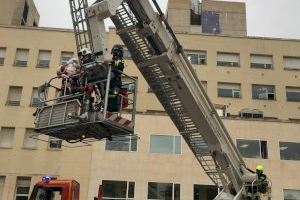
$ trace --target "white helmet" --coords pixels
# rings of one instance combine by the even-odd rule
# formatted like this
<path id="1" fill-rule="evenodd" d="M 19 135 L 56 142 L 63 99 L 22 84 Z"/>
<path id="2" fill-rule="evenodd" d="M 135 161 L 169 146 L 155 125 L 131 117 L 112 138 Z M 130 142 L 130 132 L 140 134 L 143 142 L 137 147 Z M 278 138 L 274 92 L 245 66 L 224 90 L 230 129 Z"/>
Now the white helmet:
<path id="1" fill-rule="evenodd" d="M 78 53 L 79 56 L 85 56 L 93 53 L 87 48 L 82 48 L 84 49 L 80 49 L 80 51 Z"/>

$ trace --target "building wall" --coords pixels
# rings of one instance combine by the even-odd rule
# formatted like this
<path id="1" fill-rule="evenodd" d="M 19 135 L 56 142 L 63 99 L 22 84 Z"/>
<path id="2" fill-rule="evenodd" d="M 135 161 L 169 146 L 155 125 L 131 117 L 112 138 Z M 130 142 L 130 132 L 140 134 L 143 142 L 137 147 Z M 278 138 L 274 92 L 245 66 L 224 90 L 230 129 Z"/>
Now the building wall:
<path id="1" fill-rule="evenodd" d="M 28 12 L 27 21 L 25 25 L 28 26 L 33 26 L 33 25 L 37 26 L 39 23 L 39 19 L 40 17 L 38 12 L 33 1 L 34 0 L 4 0 L 2 1 L 0 11 L 1 15 L 0 20 L 0 24 L 9 25 L 21 25 L 23 16 L 23 13 L 25 2 L 27 2 L 29 8 Z"/>
<path id="2" fill-rule="evenodd" d="M 219 1 L 203 0 L 199 5 L 199 9 L 201 16 L 201 25 L 191 25 L 190 15 L 191 11 L 191 1 L 197 2 L 194 0 L 173 0 L 168 2 L 168 9 L 167 13 L 168 21 L 172 27 L 175 32 L 184 33 L 205 33 L 226 35 L 235 36 L 247 36 L 246 15 L 246 10 L 245 3 L 235 2 L 227 2 Z M 216 26 L 216 30 L 208 28 L 208 26 Z M 218 19 L 211 24 L 213 18 Z M 218 23 L 220 25 L 215 25 Z"/>
<path id="3" fill-rule="evenodd" d="M 193 189 L 193 184 L 212 184 L 209 180 L 184 142 L 182 142 L 182 155 L 149 153 L 149 142 L 151 134 L 178 135 L 178 131 L 167 116 L 150 114 L 150 111 L 162 111 L 162 107 L 153 93 L 148 92 L 148 85 L 136 68 L 131 60 L 126 60 L 126 73 L 139 77 L 138 92 L 138 105 L 137 109 L 141 114 L 137 115 L 136 132 L 139 136 L 137 152 L 118 152 L 105 150 L 105 142 L 96 142 L 92 146 L 72 149 L 66 148 L 56 151 L 49 149 L 47 136 L 39 137 L 47 142 L 38 141 L 37 149 L 23 149 L 23 143 L 25 128 L 33 128 L 33 119 L 32 114 L 36 109 L 30 106 L 32 89 L 55 75 L 56 69 L 60 64 L 61 52 L 75 52 L 74 36 L 71 30 L 23 27 L 23 28 L 0 26 L 0 41 L 1 47 L 6 47 L 6 53 L 4 65 L 0 67 L 0 76 L 2 81 L 0 87 L 0 127 L 16 127 L 13 148 L 0 148 L 0 176 L 6 176 L 5 189 L 3 199 L 12 199 L 17 176 L 32 176 L 31 185 L 43 175 L 48 174 L 64 178 L 75 178 L 81 185 L 81 199 L 90 199 L 96 196 L 97 186 L 104 180 L 127 180 L 136 182 L 135 199 L 146 199 L 147 191 L 147 182 L 170 182 L 179 183 L 181 187 L 181 199 L 192 199 Z M 245 159 L 250 168 L 254 169 L 256 164 L 263 163 L 273 183 L 274 200 L 283 198 L 283 188 L 294 189 L 300 189 L 298 174 L 296 170 L 299 166 L 299 161 L 281 161 L 280 157 L 278 141 L 300 141 L 299 135 L 300 123 L 284 122 L 280 119 L 299 118 L 299 103 L 286 102 L 284 89 L 286 85 L 299 87 L 299 72 L 283 70 L 282 55 L 300 56 L 297 52 L 300 47 L 299 41 L 257 38 L 227 37 L 206 35 L 178 34 L 179 39 L 187 50 L 207 50 L 207 65 L 195 65 L 194 67 L 201 80 L 206 80 L 208 84 L 208 94 L 214 103 L 229 105 L 228 112 L 236 114 L 243 108 L 256 108 L 264 110 L 267 116 L 277 117 L 281 120 L 268 121 L 260 120 L 256 121 L 227 118 L 223 120 L 234 141 L 238 138 L 243 139 L 259 139 L 268 141 L 269 159 Z M 276 85 L 276 101 L 252 100 L 250 85 L 254 83 L 272 84 Z M 218 81 L 242 83 L 242 99 L 223 98 L 217 97 L 217 85 Z M 274 65 L 274 70 L 253 69 L 249 67 L 249 57 L 250 53 L 269 54 L 273 55 Z M 218 51 L 225 52 L 239 52 L 241 67 L 237 68 L 216 67 L 216 56 Z M 10 85 L 23 86 L 21 106 L 5 106 Z M 29 48 L 29 61 L 27 67 L 18 67 L 13 65 L 17 48 Z M 50 68 L 37 68 L 38 50 L 51 50 Z M 108 36 L 109 47 L 116 43 L 120 43 L 120 39 L 115 34 L 115 29 L 110 29 Z"/>

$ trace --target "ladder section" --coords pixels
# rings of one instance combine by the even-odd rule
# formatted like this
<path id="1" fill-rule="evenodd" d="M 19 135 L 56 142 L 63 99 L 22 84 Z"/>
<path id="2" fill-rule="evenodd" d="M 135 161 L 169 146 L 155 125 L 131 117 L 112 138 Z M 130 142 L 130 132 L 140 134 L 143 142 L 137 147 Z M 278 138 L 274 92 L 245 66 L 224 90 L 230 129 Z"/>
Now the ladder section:
<path id="1" fill-rule="evenodd" d="M 85 9 L 89 6 L 87 0 L 69 0 L 71 13 L 74 31 L 77 48 L 77 52 L 81 51 L 80 50 L 80 49 L 87 48 L 91 50 L 92 51 L 93 50 L 93 46 L 91 40 L 89 29 L 89 25 L 87 20 L 86 17 L 86 13 Z"/>
<path id="2" fill-rule="evenodd" d="M 194 122 L 189 115 L 189 113 L 185 110 L 183 101 L 178 97 L 170 82 L 170 81 L 161 68 L 159 63 L 148 62 L 152 64 L 145 64 L 146 62 L 157 56 L 155 54 L 156 50 L 151 44 L 147 38 L 141 35 L 136 18 L 129 13 L 135 13 L 135 11 L 130 9 L 128 4 L 124 2 L 119 8 L 115 16 L 112 17 L 112 20 L 116 26 L 117 32 L 131 53 L 132 58 L 139 68 L 144 77 L 156 95 L 178 129 L 194 154 L 198 161 L 212 181 L 219 187 L 229 184 L 227 181 L 226 175 L 220 170 L 210 152 L 208 145 L 202 136 Z"/>

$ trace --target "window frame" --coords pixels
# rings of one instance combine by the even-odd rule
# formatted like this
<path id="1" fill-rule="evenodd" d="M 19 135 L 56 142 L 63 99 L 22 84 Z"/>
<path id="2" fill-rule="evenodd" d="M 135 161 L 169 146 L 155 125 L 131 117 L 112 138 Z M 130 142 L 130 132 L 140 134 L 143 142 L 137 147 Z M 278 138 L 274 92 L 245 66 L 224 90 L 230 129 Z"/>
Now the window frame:
<path id="1" fill-rule="evenodd" d="M 126 181 L 121 180 L 101 180 L 101 183 L 103 187 L 104 187 L 103 181 L 119 182 L 126 182 L 126 196 L 125 198 L 109 197 L 105 197 L 104 194 L 104 189 L 103 190 L 103 195 L 102 199 L 104 200 L 108 199 L 107 200 L 115 199 L 126 200 L 134 200 L 136 195 L 135 196 L 136 190 L 136 181 L 132 180 L 124 180 Z M 129 185 L 130 183 L 134 183 L 134 187 L 133 198 L 129 197 L 129 188 L 130 190 Z"/>
<path id="2" fill-rule="evenodd" d="M 48 141 L 48 145 L 46 146 L 48 146 L 48 150 L 59 151 L 63 150 L 62 149 L 62 145 L 63 147 L 62 142 L 64 142 L 60 139 L 53 137 L 50 136 Z M 55 147 L 51 147 L 51 142 L 54 141 L 60 141 L 60 147 L 59 148 Z"/>
<path id="3" fill-rule="evenodd" d="M 0 148 L 3 148 L 12 149 L 14 145 L 14 141 L 16 128 L 15 127 L 11 127 L 4 126 L 0 127 L 0 141 L 2 138 L 2 129 L 10 129 L 12 130 L 12 134 L 10 144 L 7 146 L 3 146 L 1 141 L 0 144 Z"/>
<path id="4" fill-rule="evenodd" d="M 74 52 L 70 51 L 61 51 L 60 61 L 60 65 L 65 65 L 66 64 L 68 60 L 66 61 L 65 62 L 64 64 L 63 62 L 63 54 L 72 54 L 72 55 L 69 59 L 73 58 L 75 56 Z"/>
<path id="5" fill-rule="evenodd" d="M 181 189 L 181 185 L 180 183 L 172 182 L 171 183 L 167 182 L 158 182 L 148 181 L 147 184 L 147 191 L 146 198 L 147 196 L 146 200 L 158 200 L 156 199 L 152 199 L 148 198 L 149 196 L 149 183 L 164 184 L 172 184 L 172 200 L 175 200 L 175 185 L 179 185 L 179 200 L 180 198 L 182 193 Z"/>
<path id="6" fill-rule="evenodd" d="M 241 83 L 233 83 L 221 82 L 217 82 L 217 92 L 218 97 L 225 98 L 241 99 L 242 98 L 241 91 Z M 219 90 L 222 88 L 219 88 L 219 85 L 234 85 L 239 86 L 239 90 L 238 90 L 231 88 L 230 90 L 232 91 L 232 95 L 231 97 L 227 96 L 220 96 Z M 238 97 L 235 97 L 234 93 L 237 92 L 238 92 L 239 96 L 238 94 Z"/>
<path id="7" fill-rule="evenodd" d="M 207 65 L 207 51 L 203 50 L 185 50 L 185 53 L 188 59 L 192 65 Z M 193 63 L 191 59 L 190 61 L 188 54 L 192 54 L 197 55 L 197 63 Z M 204 59 L 201 58 L 201 55 L 205 55 L 205 57 L 204 62 L 200 62 Z"/>
<path id="8" fill-rule="evenodd" d="M 149 153 L 159 154 L 176 155 L 182 155 L 182 136 L 180 135 L 169 135 L 155 134 L 151 134 L 149 140 Z M 158 136 L 171 137 L 173 138 L 172 143 L 172 152 L 151 152 L 151 136 Z M 176 139 L 174 138 L 179 137 L 180 139 L 180 153 L 176 153 Z"/>
<path id="9" fill-rule="evenodd" d="M 300 88 L 300 87 L 288 86 L 285 87 L 286 91 L 286 98 L 287 102 L 300 102 L 300 97 L 298 100 L 294 100 L 293 98 L 293 100 L 289 100 L 288 97 L 288 91 L 286 90 L 291 89 L 298 89 L 299 91 L 299 92 L 296 93 L 299 93 L 300 96 Z"/>
<path id="10" fill-rule="evenodd" d="M 130 141 L 128 147 L 128 151 L 119 150 L 107 149 L 107 145 L 109 141 L 110 142 L 111 141 L 106 140 L 105 145 L 105 151 L 116 152 L 126 152 L 131 153 L 131 152 L 135 153 L 138 152 L 138 138 L 136 136 L 130 135 L 129 138 L 130 136 Z M 136 140 L 136 151 L 131 150 L 132 148 L 132 141 L 133 141 Z M 136 137 L 136 139 L 132 138 L 135 137 Z"/>
<path id="11" fill-rule="evenodd" d="M 253 84 L 251 85 L 252 99 L 255 100 L 262 100 L 271 101 L 275 101 L 277 100 L 276 95 L 276 85 L 271 85 L 257 84 Z M 261 86 L 263 89 L 264 85 L 266 87 L 273 87 L 273 92 L 268 92 L 268 91 L 265 93 L 260 93 L 263 94 L 267 94 L 267 98 L 259 98 L 259 94 L 257 98 L 254 97 L 254 92 L 253 94 L 254 88 L 255 87 L 259 87 L 257 86 Z M 274 98 L 272 99 L 269 98 L 269 94 L 273 94 Z"/>
<path id="12" fill-rule="evenodd" d="M 17 48 L 16 51 L 14 62 L 14 64 L 13 65 L 17 67 L 27 67 L 28 65 L 29 57 L 30 49 L 26 48 Z M 27 51 L 27 60 L 25 61 L 17 60 L 18 51 Z M 23 64 L 22 63 L 18 63 L 18 61 L 23 62 L 27 62 Z"/>
<path id="13" fill-rule="evenodd" d="M 51 60 L 52 52 L 51 50 L 41 49 L 40 49 L 38 54 L 37 63 L 36 67 L 39 68 L 43 68 L 41 69 L 45 68 L 48 69 L 46 68 L 50 68 L 50 64 Z M 41 65 L 40 61 L 47 61 L 45 60 L 40 60 L 40 53 L 42 52 L 46 53 L 45 52 L 49 53 L 49 59 L 47 65 Z"/>
<path id="14" fill-rule="evenodd" d="M 8 106 L 20 106 L 21 104 L 23 90 L 23 86 L 9 86 L 9 88 L 7 96 L 6 103 L 5 105 Z M 17 100 L 10 100 L 10 94 L 11 88 L 17 88 L 15 89 L 20 88 L 21 88 L 20 98 L 17 102 Z"/>
<path id="15" fill-rule="evenodd" d="M 274 59 L 273 55 L 263 54 L 250 54 L 250 68 L 257 69 L 261 69 L 270 70 L 274 69 Z M 251 58 L 252 56 L 263 57 L 271 57 L 271 62 L 272 60 L 271 64 L 257 63 L 253 63 L 251 62 Z M 262 66 L 264 67 L 259 67 Z"/>
<path id="16" fill-rule="evenodd" d="M 299 162 L 300 161 L 300 157 L 299 156 L 299 160 L 291 159 L 282 159 L 281 157 L 281 153 L 280 144 L 281 142 L 284 143 L 296 143 L 300 145 L 300 142 L 293 141 L 280 141 L 279 139 L 278 144 L 279 158 L 280 161 L 285 162 Z M 300 153 L 299 154 L 300 156 Z"/>
<path id="17" fill-rule="evenodd" d="M 270 159 L 268 146 L 268 142 L 267 140 L 259 139 L 254 139 L 240 138 L 236 138 L 235 142 L 236 146 L 237 149 L 243 158 L 250 159 L 259 159 L 266 160 Z M 259 143 L 259 158 L 245 157 L 239 150 L 238 144 L 238 140 L 249 141 L 258 141 Z M 266 158 L 263 158 L 262 146 L 262 142 L 266 142 Z"/>
<path id="18" fill-rule="evenodd" d="M 289 71 L 300 71 L 300 65 L 298 70 L 298 68 L 287 68 L 284 64 L 284 59 L 299 59 L 299 63 L 300 61 L 300 55 L 299 57 L 297 56 L 283 56 L 283 66 L 284 70 Z"/>
<path id="19" fill-rule="evenodd" d="M 299 192 L 300 195 L 300 189 L 287 189 L 283 188 L 283 200 L 295 200 L 293 199 L 285 199 L 285 191 L 284 193 L 285 189 L 287 191 L 295 191 Z"/>
<path id="20" fill-rule="evenodd" d="M 217 57 L 216 61 L 217 61 L 216 65 L 219 67 L 231 67 L 236 68 L 241 67 L 241 64 L 240 53 L 234 52 L 217 52 L 217 56 L 216 59 Z M 236 66 L 235 64 L 236 62 L 219 61 L 218 58 L 219 56 L 218 55 L 221 54 L 234 55 L 238 57 L 238 61 Z M 227 63 L 231 63 L 230 65 Z"/>
<path id="21" fill-rule="evenodd" d="M 18 197 L 28 197 L 29 199 L 30 195 L 30 191 L 31 187 L 32 177 L 28 176 L 17 176 L 16 179 L 15 190 L 14 195 L 14 199 L 16 199 Z M 22 179 L 23 178 L 24 180 L 28 178 L 29 179 L 30 179 L 28 194 L 17 194 L 18 182 L 18 178 Z"/>
<path id="22" fill-rule="evenodd" d="M 39 140 L 32 138 L 29 137 L 31 136 L 26 137 L 28 132 L 29 134 L 31 130 L 32 132 L 30 133 L 34 134 L 34 129 L 32 128 L 27 128 L 26 127 L 25 132 L 23 139 L 23 143 L 22 147 L 23 149 L 27 149 L 36 150 L 38 147 L 38 143 L 37 141 Z M 26 141 L 24 141 L 28 138 L 29 138 L 33 140 L 35 140 L 35 145 L 32 147 L 26 146 Z"/>
<path id="23" fill-rule="evenodd" d="M 0 57 L 0 66 L 6 65 L 5 64 L 5 59 L 6 61 L 5 57 L 6 59 L 7 48 L 5 47 L 0 46 L 0 50 L 3 50 L 4 54 L 4 57 Z M 2 59 L 2 63 L 1 61 Z"/>
<path id="24" fill-rule="evenodd" d="M 34 97 L 34 91 L 36 88 L 38 94 L 38 87 L 33 87 L 32 90 L 31 98 L 30 102 L 30 106 L 33 107 L 37 107 L 41 104 L 43 103 L 40 101 L 38 102 L 40 103 L 34 103 L 34 99 L 38 99 L 39 101 L 39 98 L 38 97 Z"/>

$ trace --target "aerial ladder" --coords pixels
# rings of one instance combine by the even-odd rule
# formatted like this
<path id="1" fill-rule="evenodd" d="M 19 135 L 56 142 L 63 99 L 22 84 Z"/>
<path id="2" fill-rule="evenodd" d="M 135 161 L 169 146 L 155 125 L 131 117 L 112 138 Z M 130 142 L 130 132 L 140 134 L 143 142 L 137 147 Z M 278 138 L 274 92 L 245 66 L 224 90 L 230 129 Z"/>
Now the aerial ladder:
<path id="1" fill-rule="evenodd" d="M 270 185 L 269 180 L 261 181 L 256 173 L 247 168 L 243 160 L 205 91 L 182 47 L 171 28 L 156 1 L 152 0 L 152 6 L 150 0 L 97 0 L 93 5 L 88 6 L 87 0 L 69 0 L 73 22 L 76 41 L 78 51 L 83 47 L 91 48 L 95 56 L 95 62 L 104 67 L 108 55 L 107 44 L 106 46 L 104 19 L 110 18 L 116 27 L 116 32 L 130 52 L 134 62 L 163 106 L 203 169 L 215 185 L 222 189 L 215 200 L 260 199 Z M 92 112 L 88 122 L 83 123 L 72 114 L 67 104 L 65 99 L 61 108 L 56 108 L 57 102 L 49 106 L 44 104 L 37 117 L 36 130 L 66 140 L 78 141 L 84 130 L 89 137 L 99 139 L 109 137 L 100 133 L 103 131 L 112 135 L 122 132 L 126 134 L 133 134 L 133 127 L 129 130 L 125 127 L 117 125 L 108 120 L 106 107 L 100 112 Z M 61 121 L 76 120 L 69 124 L 60 124 L 56 126 L 51 126 L 51 118 L 53 110 L 59 110 L 64 108 Z M 136 91 L 133 96 L 132 122 L 134 122 Z M 40 128 L 39 124 L 44 112 L 48 114 L 44 118 L 46 126 Z M 80 101 L 72 109 L 79 113 Z M 109 91 L 109 78 L 106 79 L 106 91 Z M 52 85 L 47 83 L 43 87 L 49 87 Z M 108 67 L 108 78 L 110 75 L 110 67 Z M 41 88 L 42 93 L 48 89 Z M 117 127 L 119 131 L 114 131 Z M 107 104 L 107 95 L 105 100 Z M 78 101 L 74 99 L 70 101 Z"/>

